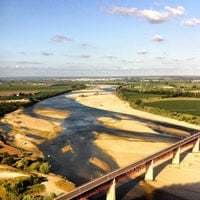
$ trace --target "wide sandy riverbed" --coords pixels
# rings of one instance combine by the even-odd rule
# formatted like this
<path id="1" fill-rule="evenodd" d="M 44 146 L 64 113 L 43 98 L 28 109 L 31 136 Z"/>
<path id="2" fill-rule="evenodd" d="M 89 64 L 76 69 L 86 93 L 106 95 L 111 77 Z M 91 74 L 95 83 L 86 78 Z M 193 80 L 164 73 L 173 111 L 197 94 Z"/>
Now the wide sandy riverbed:
<path id="1" fill-rule="evenodd" d="M 37 155 L 44 156 L 51 162 L 54 172 L 65 176 L 77 185 L 79 185 L 113 170 L 127 165 L 153 153 L 170 145 L 179 139 L 177 136 L 186 136 L 190 134 L 188 129 L 198 129 L 199 127 L 185 123 L 132 109 L 129 105 L 118 98 L 115 94 L 115 86 L 96 86 L 86 90 L 76 91 L 69 94 L 62 95 L 51 98 L 38 103 L 31 107 L 8 114 L 2 121 L 10 125 L 11 129 L 8 135 L 15 146 L 34 152 L 36 157 Z"/>

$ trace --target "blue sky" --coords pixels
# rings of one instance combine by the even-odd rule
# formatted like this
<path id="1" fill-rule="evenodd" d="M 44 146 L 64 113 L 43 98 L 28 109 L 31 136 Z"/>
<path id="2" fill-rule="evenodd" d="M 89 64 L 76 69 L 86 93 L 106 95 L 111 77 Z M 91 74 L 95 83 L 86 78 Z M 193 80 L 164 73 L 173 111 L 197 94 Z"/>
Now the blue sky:
<path id="1" fill-rule="evenodd" d="M 75 76 L 136 75 L 200 75 L 200 12 L 200 3 L 196 0 L 128 0 L 0 0 L 0 76 Z"/>

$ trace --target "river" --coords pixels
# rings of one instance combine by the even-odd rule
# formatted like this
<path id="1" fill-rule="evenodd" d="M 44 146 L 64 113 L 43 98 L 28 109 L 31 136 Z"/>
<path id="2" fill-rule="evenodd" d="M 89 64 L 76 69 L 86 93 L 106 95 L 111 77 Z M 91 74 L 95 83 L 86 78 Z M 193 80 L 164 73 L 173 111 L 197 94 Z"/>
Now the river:
<path id="1" fill-rule="evenodd" d="M 141 138 L 149 140 L 152 142 L 159 141 L 159 138 L 169 141 L 170 137 L 172 143 L 178 139 L 162 131 L 158 134 L 149 134 L 147 138 L 146 133 L 135 134 L 136 132 L 127 131 L 109 127 L 99 123 L 98 118 L 107 117 L 115 119 L 129 118 L 129 120 L 139 120 L 147 122 L 151 124 L 151 128 L 157 131 L 161 124 L 150 120 L 139 119 L 136 116 L 119 112 L 118 110 L 114 111 L 87 106 L 81 103 L 74 98 L 72 98 L 72 95 L 79 96 L 83 95 L 83 91 L 76 91 L 71 94 L 67 94 L 61 95 L 44 100 L 34 105 L 24 109 L 24 113 L 30 116 L 47 120 L 58 120 L 62 127 L 62 132 L 55 138 L 44 141 L 38 145 L 39 148 L 52 165 L 52 169 L 54 173 L 63 175 L 73 182 L 77 185 L 80 185 L 86 182 L 107 173 L 105 171 L 90 162 L 89 161 L 91 157 L 97 158 L 105 163 L 110 167 L 109 172 L 120 167 L 112 155 L 107 153 L 94 143 L 96 136 L 96 132 L 105 132 L 109 135 L 119 137 L 125 140 L 130 139 Z M 71 115 L 63 120 L 57 119 L 53 119 L 49 117 L 36 114 L 34 110 L 40 108 L 51 108 L 69 112 Z M 102 92 L 114 95 L 115 88 L 113 87 L 106 87 L 100 90 Z M 66 152 L 62 152 L 61 149 L 67 145 L 71 147 L 72 151 Z M 99 90 L 93 89 L 93 96 L 98 95 Z M 84 91 L 84 96 L 87 95 L 87 91 Z M 165 125 L 168 127 L 171 125 L 167 124 Z M 170 126 L 174 128 L 174 124 Z M 106 95 L 104 99 L 106 100 Z"/>

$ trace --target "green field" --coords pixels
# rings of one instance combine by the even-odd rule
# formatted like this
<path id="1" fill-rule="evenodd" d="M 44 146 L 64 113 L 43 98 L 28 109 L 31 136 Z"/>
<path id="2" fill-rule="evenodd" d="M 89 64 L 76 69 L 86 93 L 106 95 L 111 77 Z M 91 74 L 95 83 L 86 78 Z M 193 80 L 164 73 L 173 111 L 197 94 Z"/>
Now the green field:
<path id="1" fill-rule="evenodd" d="M 152 113 L 169 117 L 174 118 L 178 120 L 189 122 L 189 123 L 200 124 L 200 91 L 199 93 L 200 83 L 193 83 L 189 81 L 182 81 L 178 82 L 174 81 L 166 82 L 161 81 L 153 82 L 143 82 L 139 81 L 137 82 L 131 83 L 118 87 L 117 92 L 118 97 L 124 100 L 129 102 L 132 107 Z"/>
<path id="2" fill-rule="evenodd" d="M 147 93 L 138 92 L 130 91 L 125 91 L 124 90 L 123 95 L 126 100 L 130 100 L 143 99 L 148 99 L 157 97 L 161 97 L 162 95 L 153 94 Z"/>
<path id="3" fill-rule="evenodd" d="M 184 113 L 192 115 L 200 116 L 200 100 L 185 100 L 177 99 L 175 100 L 166 100 L 156 101 L 148 103 L 143 104 L 146 106 L 148 106 L 163 109 L 173 112 L 175 112 Z"/>
<path id="4" fill-rule="evenodd" d="M 7 81 L 0 84 L 0 117 L 9 112 L 11 112 L 19 108 L 24 106 L 28 106 L 33 104 L 44 99 L 65 93 L 69 92 L 73 90 L 81 89 L 85 88 L 85 85 L 80 82 L 64 81 L 53 81 L 49 80 L 51 81 L 36 82 L 26 81 L 23 82 L 19 81 L 10 81 L 12 82 Z"/>

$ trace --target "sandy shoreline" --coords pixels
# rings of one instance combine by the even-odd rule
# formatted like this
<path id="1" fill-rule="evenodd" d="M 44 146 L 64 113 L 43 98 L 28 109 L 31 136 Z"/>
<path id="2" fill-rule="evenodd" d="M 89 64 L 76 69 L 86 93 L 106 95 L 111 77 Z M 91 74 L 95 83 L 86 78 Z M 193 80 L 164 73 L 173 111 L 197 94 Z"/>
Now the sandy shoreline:
<path id="1" fill-rule="evenodd" d="M 9 141 L 14 147 L 2 143 L 1 145 L 5 149 L 1 148 L 2 151 L 7 151 L 12 154 L 19 154 L 21 153 L 20 149 L 27 151 L 32 153 L 31 157 L 33 158 L 44 157 L 44 153 L 40 150 L 39 145 L 43 143 L 45 140 L 49 140 L 55 138 L 63 130 L 59 122 L 53 120 L 56 119 L 63 120 L 69 116 L 70 113 L 50 108 L 37 108 L 34 112 L 38 115 L 42 116 L 47 117 L 52 120 L 43 119 L 34 117 L 29 115 L 20 109 L 6 115 L 1 121 L 6 124 L 10 124 L 11 130 L 8 134 Z M 74 189 L 75 185 L 71 182 L 65 179 L 60 176 L 54 174 L 50 174 L 46 175 L 42 174 L 41 175 L 46 177 L 47 181 L 43 182 L 46 188 L 44 194 L 47 195 L 54 193 L 58 195 L 68 192 Z M 14 168 L 10 167 L 1 165 L 0 168 L 0 173 L 1 179 L 29 176 L 31 175 L 28 173 L 24 173 L 23 171 L 19 172 L 13 172 Z"/>
<path id="2" fill-rule="evenodd" d="M 110 133 L 102 132 L 95 132 L 96 138 L 94 144 L 107 154 L 112 157 L 115 162 L 121 167 L 123 167 L 133 162 L 141 159 L 149 155 L 170 145 L 178 140 L 166 137 L 162 137 L 158 131 L 165 131 L 173 134 L 185 136 L 189 135 L 189 133 L 183 130 L 179 130 L 173 127 L 163 127 L 156 125 L 158 129 L 155 129 L 154 125 L 132 119 L 130 116 L 136 116 L 140 118 L 153 120 L 157 121 L 166 122 L 173 125 L 178 125 L 196 129 L 200 128 L 199 126 L 194 125 L 168 118 L 159 116 L 134 109 L 129 106 L 129 104 L 121 100 L 111 91 L 106 91 L 107 87 L 105 86 L 99 86 L 95 88 L 88 90 L 83 90 L 78 93 L 68 95 L 77 101 L 82 104 L 86 106 L 108 111 L 117 112 L 116 117 L 101 117 L 97 119 L 97 122 L 106 127 L 117 131 L 126 132 L 130 133 L 130 137 L 126 137 L 113 135 L 110 135 Z M 127 114 L 127 117 L 120 115 L 121 114 Z"/>
<path id="3" fill-rule="evenodd" d="M 64 119 L 69 117 L 70 116 L 70 112 L 58 110 L 59 109 L 45 108 L 38 108 L 34 109 L 34 111 L 36 114 L 40 114 L 39 115 L 48 117 L 58 119 Z"/>
<path id="4" fill-rule="evenodd" d="M 115 136 L 111 136 L 107 134 L 103 133 L 99 133 L 99 134 L 94 142 L 95 144 L 113 158 L 118 165 L 118 166 L 123 167 L 124 167 L 143 158 L 169 146 L 169 145 L 173 143 L 173 140 L 169 139 L 167 142 L 167 139 L 163 139 L 163 141 L 155 142 L 146 138 L 146 141 L 139 139 L 134 139 L 128 138 L 130 139 L 124 139 L 123 137 Z"/>
<path id="5" fill-rule="evenodd" d="M 62 127 L 56 122 L 38 118 L 27 115 L 23 110 L 20 109 L 6 115 L 1 121 L 6 124 L 7 124 L 11 127 L 11 131 L 8 133 L 8 137 L 13 139 L 12 140 L 12 144 L 17 147 L 24 150 L 29 151 L 33 153 L 33 156 L 39 157 L 43 157 L 43 153 L 41 151 L 37 146 L 43 142 L 47 139 L 51 139 L 55 137 L 62 131 Z M 29 136 L 32 135 L 33 137 Z"/>
<path id="6" fill-rule="evenodd" d="M 116 111 L 120 113 L 128 114 L 140 117 L 140 118 L 154 120 L 159 122 L 163 122 L 175 125 L 177 125 L 193 129 L 200 130 L 200 126 L 177 120 L 165 117 L 150 113 L 134 109 L 130 106 L 128 102 L 123 101 L 116 96 L 115 93 L 111 92 L 105 92 L 103 89 L 106 87 L 100 87 L 100 85 L 98 89 L 88 90 L 82 91 L 83 95 L 73 95 L 74 98 L 80 103 L 90 107 L 93 107 L 105 110 L 114 111 Z"/>

